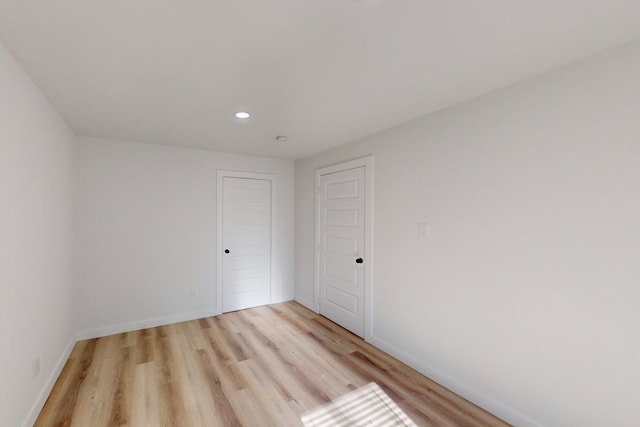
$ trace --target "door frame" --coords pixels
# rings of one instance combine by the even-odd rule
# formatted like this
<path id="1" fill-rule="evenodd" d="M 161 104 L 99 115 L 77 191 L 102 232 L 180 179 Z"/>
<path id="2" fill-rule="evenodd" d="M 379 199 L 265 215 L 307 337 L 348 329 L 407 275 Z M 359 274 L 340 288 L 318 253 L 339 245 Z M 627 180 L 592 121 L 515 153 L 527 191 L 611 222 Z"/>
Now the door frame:
<path id="1" fill-rule="evenodd" d="M 365 222 L 364 239 L 364 273 L 364 339 L 370 341 L 372 336 L 373 314 L 373 268 L 374 262 L 373 237 L 373 155 L 367 156 L 315 169 L 315 247 L 314 302 L 315 313 L 320 313 L 320 212 L 320 176 L 362 167 L 364 167 Z"/>
<path id="2" fill-rule="evenodd" d="M 276 215 L 277 175 L 271 174 L 239 171 L 217 170 L 217 221 L 216 252 L 217 256 L 216 265 L 216 314 L 222 314 L 223 306 L 223 259 L 222 255 L 223 251 L 223 180 L 225 177 L 234 178 L 240 178 L 266 180 L 271 182 L 271 199 L 270 250 L 270 267 L 269 290 L 269 302 L 272 303 L 274 270 L 275 270 L 273 251 L 274 246 L 273 241 L 276 233 L 275 222 Z"/>

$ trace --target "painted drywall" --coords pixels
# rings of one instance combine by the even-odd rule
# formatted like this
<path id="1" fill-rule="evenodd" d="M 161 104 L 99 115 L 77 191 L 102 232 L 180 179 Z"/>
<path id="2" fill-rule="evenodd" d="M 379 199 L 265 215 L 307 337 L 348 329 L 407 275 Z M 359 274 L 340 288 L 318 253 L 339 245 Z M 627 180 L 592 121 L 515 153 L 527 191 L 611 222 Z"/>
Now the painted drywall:
<path id="1" fill-rule="evenodd" d="M 78 302 L 76 306 L 77 325 L 83 338 L 216 314 L 216 190 L 217 170 L 225 170 L 276 174 L 277 191 L 276 200 L 275 233 L 272 237 L 272 253 L 274 268 L 272 272 L 272 303 L 293 299 L 293 184 L 294 162 L 290 161 L 122 141 L 80 138 L 79 157 L 79 235 L 77 264 Z M 197 299 L 191 297 L 191 289 L 196 289 Z"/>
<path id="2" fill-rule="evenodd" d="M 539 77 L 296 163 L 296 299 L 307 305 L 313 305 L 314 263 L 314 169 L 368 154 L 374 155 L 374 268 L 372 341 L 458 392 L 519 426 L 640 426 L 640 261 L 640 42 L 635 42 Z M 419 238 L 418 223 L 430 223 L 430 239 Z"/>
<path id="3" fill-rule="evenodd" d="M 0 335 L 3 341 L 0 352 L 0 426 L 31 425 L 45 399 L 67 356 L 74 338 L 71 310 L 71 267 L 72 245 L 74 136 L 67 126 L 11 56 L 4 46 L 0 43 Z M 35 357 L 40 357 L 40 373 L 34 378 L 33 365 Z"/>

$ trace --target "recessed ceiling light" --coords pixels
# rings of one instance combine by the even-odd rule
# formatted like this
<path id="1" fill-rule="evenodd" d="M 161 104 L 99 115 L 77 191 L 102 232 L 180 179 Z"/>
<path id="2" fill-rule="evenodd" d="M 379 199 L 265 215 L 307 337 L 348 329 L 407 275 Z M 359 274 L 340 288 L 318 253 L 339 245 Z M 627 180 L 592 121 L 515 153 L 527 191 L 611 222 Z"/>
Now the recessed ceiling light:
<path id="1" fill-rule="evenodd" d="M 248 112 L 240 111 L 235 113 L 235 117 L 241 119 L 246 119 L 250 117 L 250 115 Z"/>

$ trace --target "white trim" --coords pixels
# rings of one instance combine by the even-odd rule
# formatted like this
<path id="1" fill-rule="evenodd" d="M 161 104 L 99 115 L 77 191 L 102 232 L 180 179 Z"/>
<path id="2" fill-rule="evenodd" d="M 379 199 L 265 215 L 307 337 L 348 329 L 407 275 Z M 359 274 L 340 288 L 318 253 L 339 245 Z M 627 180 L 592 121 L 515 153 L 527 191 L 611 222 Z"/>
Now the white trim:
<path id="1" fill-rule="evenodd" d="M 430 379 L 503 420 L 512 425 L 522 427 L 543 427 L 543 424 L 535 421 L 520 412 L 513 409 L 503 404 L 499 401 L 465 384 L 429 363 L 421 358 L 417 358 L 400 350 L 395 347 L 376 337 L 371 336 L 369 342 L 374 346 L 411 367 Z"/>
<path id="2" fill-rule="evenodd" d="M 217 241 L 216 250 L 217 254 L 216 263 L 216 310 L 215 315 L 222 314 L 223 310 L 222 301 L 223 296 L 222 293 L 222 268 L 223 262 L 222 258 L 223 246 L 223 225 L 222 221 L 223 215 L 223 178 L 228 177 L 267 180 L 271 182 L 271 227 L 270 250 L 271 255 L 270 260 L 271 265 L 270 272 L 270 293 L 269 302 L 273 303 L 274 272 L 276 268 L 273 255 L 274 241 L 276 237 L 276 230 L 275 226 L 276 222 L 277 175 L 251 172 L 222 170 L 218 170 L 217 175 Z"/>
<path id="3" fill-rule="evenodd" d="M 214 309 L 205 309 L 203 310 L 195 311 L 154 318 L 138 321 L 118 324 L 104 327 L 85 330 L 78 332 L 77 337 L 78 340 L 92 339 L 121 333 L 134 331 L 142 329 L 156 327 L 181 322 L 209 317 L 217 315 Z"/>
<path id="4" fill-rule="evenodd" d="M 320 308 L 320 277 L 319 254 L 320 242 L 319 209 L 320 205 L 319 196 L 320 176 L 362 167 L 364 167 L 365 172 L 364 184 L 365 188 L 365 249 L 364 300 L 364 339 L 369 342 L 373 336 L 373 271 L 374 257 L 373 234 L 373 199 L 374 195 L 373 188 L 374 183 L 373 172 L 373 155 L 364 157 L 316 169 L 314 190 L 315 194 L 315 243 L 314 302 L 312 310 L 319 314 Z"/>
<path id="5" fill-rule="evenodd" d="M 292 297 L 290 296 L 281 296 L 278 298 L 274 297 L 273 293 L 272 292 L 271 299 L 269 305 L 272 304 L 276 304 L 292 301 Z"/>
<path id="6" fill-rule="evenodd" d="M 72 336 L 62 353 L 48 378 L 30 409 L 22 425 L 24 427 L 29 427 L 33 426 L 36 420 L 48 398 L 72 351 L 77 341 L 75 336 Z"/>

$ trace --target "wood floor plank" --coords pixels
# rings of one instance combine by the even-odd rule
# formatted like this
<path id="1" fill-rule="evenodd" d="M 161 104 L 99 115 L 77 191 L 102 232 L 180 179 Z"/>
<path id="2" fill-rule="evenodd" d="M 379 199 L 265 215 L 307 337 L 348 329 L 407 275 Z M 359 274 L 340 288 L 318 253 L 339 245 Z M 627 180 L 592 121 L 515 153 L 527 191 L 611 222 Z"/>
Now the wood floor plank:
<path id="1" fill-rule="evenodd" d="M 270 420 L 278 420 L 281 426 L 293 426 L 297 425 L 299 417 L 297 411 L 293 410 L 289 400 L 282 399 L 280 392 L 277 387 L 272 378 L 265 374 L 265 372 L 256 365 L 252 359 L 238 364 L 238 369 L 242 371 L 244 376 L 247 380 L 248 388 L 261 391 L 257 396 L 261 404 L 267 410 Z"/>
<path id="2" fill-rule="evenodd" d="M 136 408 L 132 412 L 130 425 L 139 426 L 156 426 L 160 425 L 160 419 L 159 415 L 160 409 L 158 403 L 158 388 L 154 371 L 155 367 L 153 361 L 136 365 L 132 391 L 132 408 Z"/>
<path id="3" fill-rule="evenodd" d="M 219 316 L 136 331 L 77 343 L 34 426 L 129 426 L 206 427 L 301 426 L 301 415 L 373 381 L 420 426 L 439 427 L 504 427 L 508 425 L 326 319 L 294 302 L 289 302 L 229 313 Z"/>

